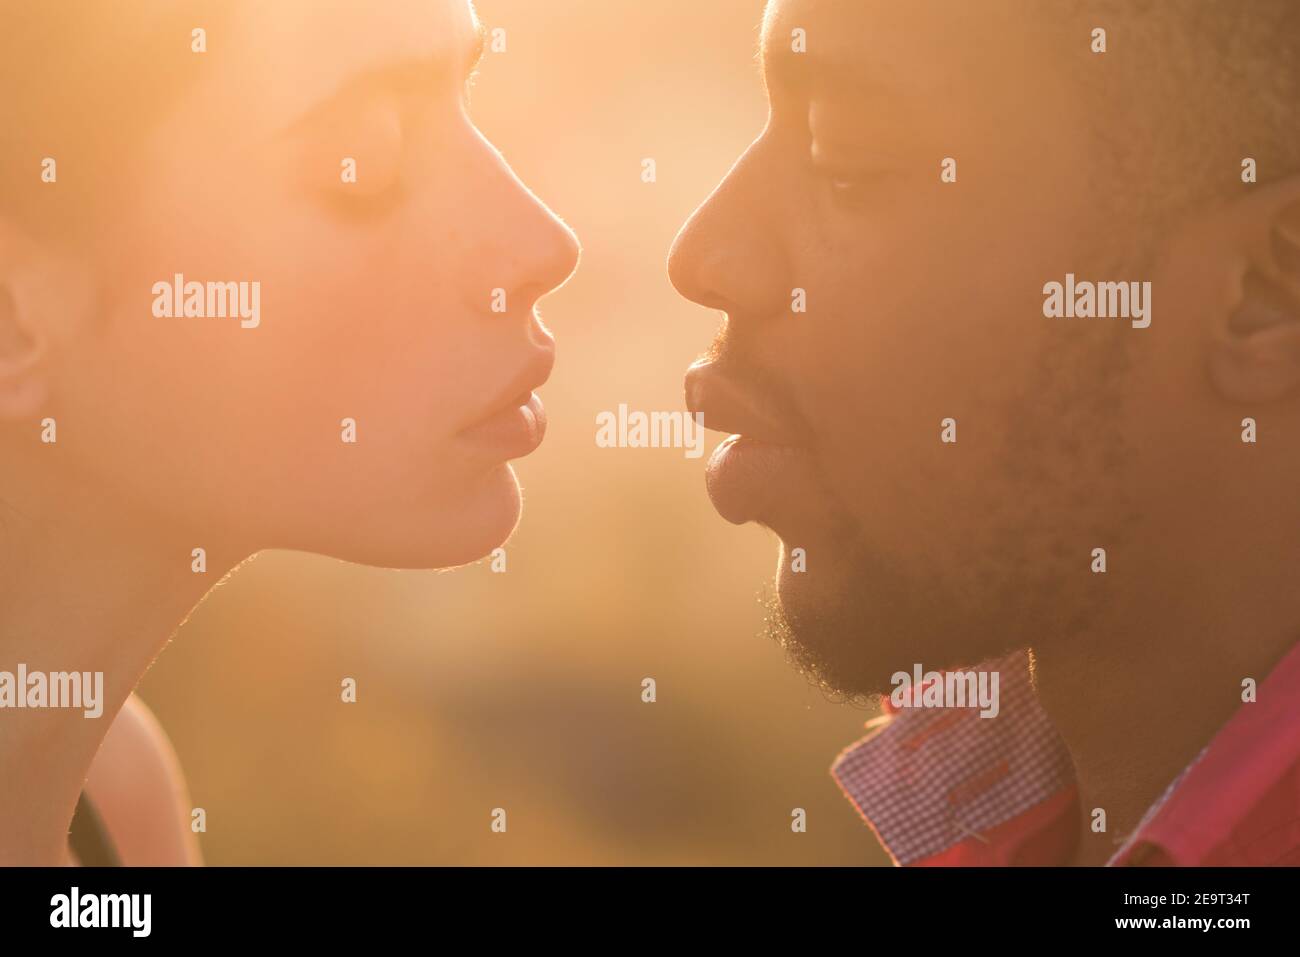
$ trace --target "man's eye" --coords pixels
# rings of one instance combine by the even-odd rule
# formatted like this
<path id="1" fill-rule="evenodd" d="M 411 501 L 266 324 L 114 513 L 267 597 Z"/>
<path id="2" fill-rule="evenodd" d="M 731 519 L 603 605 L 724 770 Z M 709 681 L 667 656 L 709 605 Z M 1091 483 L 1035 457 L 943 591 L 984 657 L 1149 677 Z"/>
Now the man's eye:
<path id="1" fill-rule="evenodd" d="M 887 177 L 887 170 L 849 170 L 819 167 L 817 173 L 834 202 L 849 208 L 859 208 L 871 197 L 872 191 Z"/>

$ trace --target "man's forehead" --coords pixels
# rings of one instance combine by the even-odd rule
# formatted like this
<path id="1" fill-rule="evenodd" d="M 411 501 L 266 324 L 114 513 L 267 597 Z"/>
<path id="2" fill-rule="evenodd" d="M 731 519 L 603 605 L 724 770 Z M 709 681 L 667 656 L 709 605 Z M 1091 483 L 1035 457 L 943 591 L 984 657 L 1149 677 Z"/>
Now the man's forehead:
<path id="1" fill-rule="evenodd" d="M 842 26 L 854 18 L 863 19 L 866 0 L 851 6 L 841 4 L 820 2 L 816 0 L 767 0 L 764 12 L 763 25 L 765 36 L 789 36 L 791 30 L 797 27 L 807 28 L 815 24 L 834 23 L 838 20 Z"/>
<path id="2" fill-rule="evenodd" d="M 768 0 L 763 19 L 762 50 L 767 69 L 788 78 L 816 82 L 844 93 L 853 93 L 855 87 L 872 89 L 906 86 L 918 91 L 943 86 L 943 74 L 968 69 L 1003 44 L 1017 45 L 1026 28 L 1022 18 L 1013 17 L 1014 0 L 831 0 Z"/>
<path id="3" fill-rule="evenodd" d="M 1003 32 L 1011 22 L 1032 20 L 1036 8 L 1049 16 L 1052 10 L 1026 5 L 1018 0 L 865 0 L 767 0 L 763 19 L 764 31 L 774 37 L 789 37 L 791 29 L 801 27 L 809 31 L 817 30 L 830 40 L 843 33 L 847 43 L 873 33 L 885 34 L 911 33 L 916 36 L 954 34 L 953 39 L 975 39 L 968 31 L 988 35 Z"/>
<path id="4" fill-rule="evenodd" d="M 768 0 L 764 12 L 761 41 L 764 57 L 775 57 L 788 50 L 795 30 L 802 30 L 806 35 L 811 32 L 841 44 L 852 44 L 851 37 L 844 35 L 855 27 L 861 28 L 867 19 L 863 8 L 868 0 L 850 6 L 813 0 Z"/>
<path id="5" fill-rule="evenodd" d="M 769 0 L 764 14 L 761 44 L 763 58 L 770 80 L 785 81 L 801 87 L 810 84 L 832 87 L 847 93 L 857 86 L 874 86 L 877 73 L 889 70 L 889 50 L 898 48 L 896 39 L 882 44 L 877 41 L 887 40 L 890 27 L 887 16 L 882 19 L 875 0 Z"/>

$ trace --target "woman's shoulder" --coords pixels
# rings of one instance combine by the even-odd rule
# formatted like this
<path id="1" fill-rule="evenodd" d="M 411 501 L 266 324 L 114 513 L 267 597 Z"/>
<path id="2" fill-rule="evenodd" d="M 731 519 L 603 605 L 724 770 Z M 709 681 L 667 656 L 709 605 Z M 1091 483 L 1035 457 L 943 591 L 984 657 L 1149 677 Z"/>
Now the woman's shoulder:
<path id="1" fill-rule="evenodd" d="M 190 828 L 191 804 L 180 764 L 171 743 L 158 720 L 139 697 L 132 694 L 119 711 L 91 765 L 85 788 L 124 866 L 181 866 L 201 863 L 197 839 Z"/>

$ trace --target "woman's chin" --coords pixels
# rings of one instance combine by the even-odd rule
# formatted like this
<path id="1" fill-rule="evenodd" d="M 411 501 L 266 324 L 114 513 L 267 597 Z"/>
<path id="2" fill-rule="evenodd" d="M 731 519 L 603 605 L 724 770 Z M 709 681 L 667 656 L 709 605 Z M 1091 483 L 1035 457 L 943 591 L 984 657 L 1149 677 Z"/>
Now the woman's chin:
<path id="1" fill-rule="evenodd" d="M 433 541 L 428 543 L 430 560 L 423 563 L 418 567 L 447 567 L 464 564 L 483 558 L 507 541 L 519 523 L 522 510 L 521 492 L 514 469 L 507 463 L 502 463 L 477 482 L 462 498 L 444 509 L 439 509 L 439 520 L 434 521 Z"/>
<path id="2" fill-rule="evenodd" d="M 446 495 L 425 506 L 385 512 L 384 527 L 355 528 L 345 545 L 323 550 L 335 557 L 354 563 L 389 568 L 422 569 L 449 568 L 483 559 L 508 539 L 518 524 L 522 508 L 521 493 L 513 470 L 508 463 L 502 463 L 453 495 Z"/>

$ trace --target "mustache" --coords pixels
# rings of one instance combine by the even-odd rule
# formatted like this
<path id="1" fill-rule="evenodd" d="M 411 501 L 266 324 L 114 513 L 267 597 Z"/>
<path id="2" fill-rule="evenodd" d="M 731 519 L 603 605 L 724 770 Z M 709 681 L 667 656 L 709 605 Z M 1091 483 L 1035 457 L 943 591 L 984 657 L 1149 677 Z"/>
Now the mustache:
<path id="1" fill-rule="evenodd" d="M 797 391 L 784 372 L 774 366 L 733 332 L 730 319 L 724 315 L 723 325 L 707 349 L 699 356 L 697 361 L 708 361 L 762 405 L 764 412 L 811 438 L 816 434 L 796 399 Z"/>

